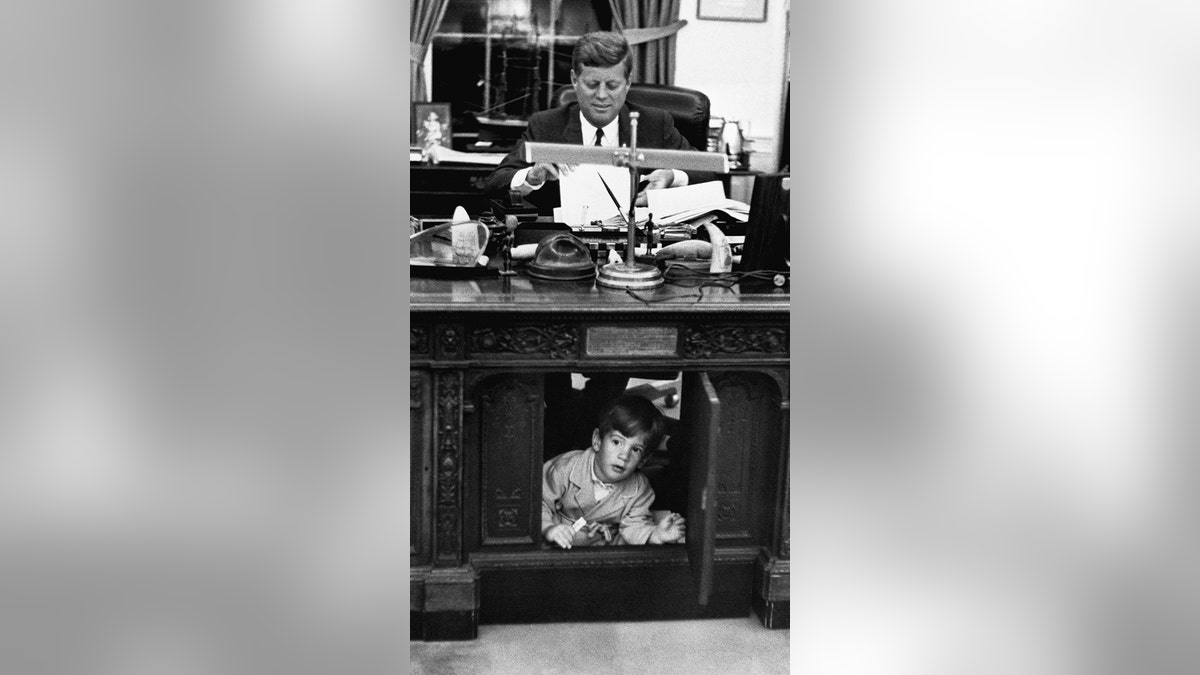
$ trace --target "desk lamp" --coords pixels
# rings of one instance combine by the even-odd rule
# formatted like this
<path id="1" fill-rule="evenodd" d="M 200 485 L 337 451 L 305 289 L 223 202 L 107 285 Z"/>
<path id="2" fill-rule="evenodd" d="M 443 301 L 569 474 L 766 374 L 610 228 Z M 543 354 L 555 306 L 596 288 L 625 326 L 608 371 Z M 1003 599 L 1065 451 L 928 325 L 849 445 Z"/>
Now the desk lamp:
<path id="1" fill-rule="evenodd" d="M 524 161 L 566 164 L 609 164 L 628 168 L 630 179 L 630 197 L 627 221 L 628 239 L 625 260 L 619 263 L 610 263 L 601 268 L 597 276 L 597 284 L 612 288 L 637 290 L 655 288 L 663 283 L 662 274 L 655 265 L 636 262 L 635 205 L 639 168 L 671 168 L 685 170 L 728 172 L 728 158 L 723 154 L 681 150 L 639 149 L 637 145 L 638 112 L 630 112 L 631 134 L 630 146 L 615 149 L 595 146 L 525 142 Z"/>

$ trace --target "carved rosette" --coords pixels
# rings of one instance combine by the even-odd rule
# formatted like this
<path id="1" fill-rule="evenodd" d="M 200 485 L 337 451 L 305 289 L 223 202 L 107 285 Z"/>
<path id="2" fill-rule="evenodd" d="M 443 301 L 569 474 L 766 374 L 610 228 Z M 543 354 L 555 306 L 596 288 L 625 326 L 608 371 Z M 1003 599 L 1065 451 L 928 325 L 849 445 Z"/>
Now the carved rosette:
<path id="1" fill-rule="evenodd" d="M 717 505 L 716 519 L 720 522 L 729 522 L 737 519 L 738 515 L 736 502 L 732 500 L 718 498 Z"/>
<path id="2" fill-rule="evenodd" d="M 461 479 L 461 456 L 460 447 L 462 406 L 461 387 L 456 373 L 443 373 L 438 375 L 437 396 L 437 422 L 438 444 L 437 471 L 437 555 L 439 561 L 457 562 L 459 551 L 461 547 L 461 536 L 459 524 L 460 501 L 459 486 Z"/>
<path id="3" fill-rule="evenodd" d="M 682 355 L 686 358 L 708 358 L 724 355 L 755 354 L 786 354 L 788 350 L 787 329 L 780 327 L 709 326 L 689 326 L 684 329 Z"/>
<path id="4" fill-rule="evenodd" d="M 499 528 L 504 529 L 516 529 L 520 527 L 518 520 L 519 509 L 515 507 L 504 507 L 497 509 L 498 523 Z"/>
<path id="5" fill-rule="evenodd" d="M 415 354 L 428 354 L 430 349 L 429 332 L 427 327 L 422 326 L 420 327 L 410 327 L 410 353 Z"/>
<path id="6" fill-rule="evenodd" d="M 562 359 L 571 358 L 577 355 L 580 342 L 578 329 L 566 324 L 552 324 L 550 325 L 504 327 L 500 328 L 488 327 L 474 329 L 470 334 L 469 348 L 472 353 L 499 354 L 513 354 L 523 356 L 544 355 L 552 359 Z"/>
<path id="7" fill-rule="evenodd" d="M 461 337 L 457 328 L 450 326 L 442 328 L 439 338 L 439 345 L 442 356 L 452 356 L 456 355 L 461 344 Z"/>

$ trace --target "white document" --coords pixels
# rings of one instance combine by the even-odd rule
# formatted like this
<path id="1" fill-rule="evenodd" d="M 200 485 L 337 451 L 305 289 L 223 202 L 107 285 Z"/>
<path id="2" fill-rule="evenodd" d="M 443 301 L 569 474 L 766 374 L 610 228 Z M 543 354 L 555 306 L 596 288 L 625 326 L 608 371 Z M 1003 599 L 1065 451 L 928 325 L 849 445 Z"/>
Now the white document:
<path id="1" fill-rule="evenodd" d="M 507 154 L 497 153 L 461 152 L 442 146 L 435 145 L 430 150 L 435 162 L 458 163 L 486 165 L 499 165 Z M 410 151 L 410 160 L 412 155 Z"/>
<path id="2" fill-rule="evenodd" d="M 654 215 L 655 222 L 662 224 L 672 224 L 693 219 L 713 211 L 719 211 L 740 222 L 745 222 L 748 218 L 749 207 L 746 203 L 726 198 L 722 184 L 718 180 L 678 187 L 647 191 L 648 211 Z"/>
<path id="3" fill-rule="evenodd" d="M 647 191 L 648 206 L 656 216 L 661 215 L 665 216 L 687 210 L 703 204 L 724 202 L 726 198 L 722 185 L 718 180 L 658 190 Z"/>
<path id="4" fill-rule="evenodd" d="M 566 167 L 560 164 L 560 193 L 563 212 L 572 216 L 583 213 L 586 205 L 587 220 L 604 220 L 616 216 L 628 214 L 629 204 L 629 170 L 621 167 L 585 164 Z M 620 205 L 620 211 L 604 186 L 605 181 Z"/>

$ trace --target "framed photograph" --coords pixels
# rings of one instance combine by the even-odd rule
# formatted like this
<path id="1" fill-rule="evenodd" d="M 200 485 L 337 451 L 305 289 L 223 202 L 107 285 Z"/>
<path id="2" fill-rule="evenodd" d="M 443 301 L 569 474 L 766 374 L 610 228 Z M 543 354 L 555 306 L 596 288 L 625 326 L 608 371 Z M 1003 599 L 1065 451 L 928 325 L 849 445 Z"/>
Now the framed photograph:
<path id="1" fill-rule="evenodd" d="M 450 148 L 452 135 L 450 108 L 450 103 L 434 103 L 418 102 L 412 104 L 412 118 L 411 145 L 421 148 L 426 148 L 434 145 L 438 145 Z"/>
<path id="2" fill-rule="evenodd" d="M 753 22 L 766 22 L 766 0 L 698 0 L 698 19 Z"/>

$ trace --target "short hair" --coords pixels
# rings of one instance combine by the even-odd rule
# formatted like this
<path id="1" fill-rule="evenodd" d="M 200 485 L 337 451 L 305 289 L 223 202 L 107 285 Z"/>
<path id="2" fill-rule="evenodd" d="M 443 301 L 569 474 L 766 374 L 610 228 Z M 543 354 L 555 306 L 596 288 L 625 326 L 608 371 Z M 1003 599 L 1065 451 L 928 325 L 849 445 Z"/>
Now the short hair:
<path id="1" fill-rule="evenodd" d="M 614 430 L 627 437 L 643 434 L 647 436 L 646 455 L 659 447 L 665 431 L 665 423 L 662 413 L 645 397 L 634 395 L 621 395 L 614 399 L 601 410 L 597 424 L 601 437 Z"/>
<path id="2" fill-rule="evenodd" d="M 616 32 L 598 31 L 582 35 L 575 45 L 572 56 L 572 70 L 577 76 L 586 67 L 608 68 L 624 62 L 626 79 L 630 78 L 633 66 L 633 58 L 629 44 L 625 37 Z"/>

